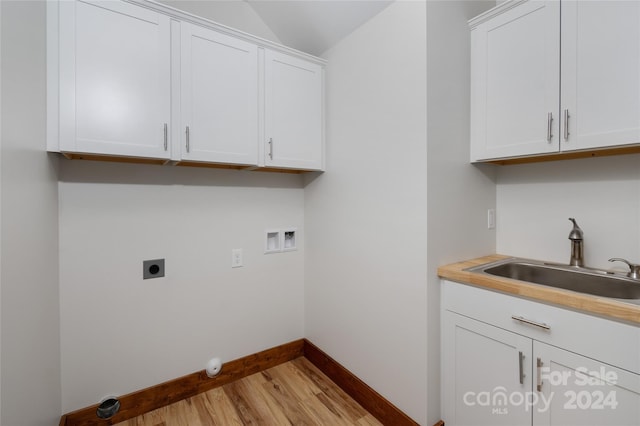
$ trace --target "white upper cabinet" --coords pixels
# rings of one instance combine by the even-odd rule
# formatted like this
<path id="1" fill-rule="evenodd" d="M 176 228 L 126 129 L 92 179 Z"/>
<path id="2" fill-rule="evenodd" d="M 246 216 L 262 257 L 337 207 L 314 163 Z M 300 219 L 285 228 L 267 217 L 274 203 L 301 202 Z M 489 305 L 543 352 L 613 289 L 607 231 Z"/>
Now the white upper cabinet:
<path id="1" fill-rule="evenodd" d="M 302 171 L 323 169 L 324 131 L 324 60 L 179 11 L 156 2 L 141 0 L 52 0 L 47 2 L 47 150 L 64 153 L 68 158 L 83 158 L 254 169 L 291 169 Z"/>
<path id="2" fill-rule="evenodd" d="M 574 150 L 640 143 L 640 1 L 567 1 L 562 3 L 562 83 L 561 106 L 563 135 L 561 141 L 561 150 Z M 564 121 L 568 114 L 568 121 Z"/>
<path id="3" fill-rule="evenodd" d="M 322 66 L 274 51 L 265 49 L 265 165 L 267 166 L 308 170 L 323 170 L 323 73 Z"/>
<path id="4" fill-rule="evenodd" d="M 199 26 L 182 23 L 181 54 L 181 159 L 185 160 L 253 165 L 258 165 L 258 49 L 256 45 Z"/>
<path id="5" fill-rule="evenodd" d="M 533 1 L 511 9 L 481 24 L 472 30 L 472 101 L 471 152 L 472 160 L 517 156 L 535 153 L 544 153 L 558 151 L 558 99 L 560 87 L 559 62 L 560 58 L 559 26 L 560 18 L 560 4 L 556 1 L 541 2 Z"/>
<path id="6" fill-rule="evenodd" d="M 169 158 L 168 133 L 170 122 L 170 22 L 167 16 L 129 3 L 109 1 L 64 1 L 59 3 L 59 100 L 58 109 L 59 127 L 58 140 L 60 152 L 70 152 L 155 158 Z"/>
<path id="7" fill-rule="evenodd" d="M 472 64 L 471 77 L 471 161 L 530 156 L 580 150 L 592 150 L 640 143 L 640 1 L 542 1 L 532 0 L 506 2 L 471 21 Z"/>

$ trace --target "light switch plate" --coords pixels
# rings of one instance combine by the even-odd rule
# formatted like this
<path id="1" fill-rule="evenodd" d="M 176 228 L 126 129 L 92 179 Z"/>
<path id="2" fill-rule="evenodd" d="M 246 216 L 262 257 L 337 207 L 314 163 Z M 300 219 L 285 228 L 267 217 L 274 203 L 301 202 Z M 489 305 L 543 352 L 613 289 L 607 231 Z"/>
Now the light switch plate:
<path id="1" fill-rule="evenodd" d="M 232 258 L 231 267 L 234 268 L 242 267 L 243 265 L 243 254 L 242 249 L 232 249 Z"/>
<path id="2" fill-rule="evenodd" d="M 488 209 L 487 212 L 487 228 L 490 229 L 495 229 L 496 225 L 496 213 L 495 209 Z"/>

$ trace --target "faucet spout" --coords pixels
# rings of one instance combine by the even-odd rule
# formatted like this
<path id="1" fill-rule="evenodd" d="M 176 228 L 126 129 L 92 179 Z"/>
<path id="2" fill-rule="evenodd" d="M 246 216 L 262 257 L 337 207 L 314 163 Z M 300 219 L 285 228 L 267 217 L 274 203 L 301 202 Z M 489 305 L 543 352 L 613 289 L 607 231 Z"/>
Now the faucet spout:
<path id="1" fill-rule="evenodd" d="M 570 233 L 568 238 L 571 240 L 571 255 L 569 265 L 581 267 L 584 266 L 583 243 L 583 232 L 579 226 L 574 218 L 568 218 L 573 224 L 573 228 Z"/>

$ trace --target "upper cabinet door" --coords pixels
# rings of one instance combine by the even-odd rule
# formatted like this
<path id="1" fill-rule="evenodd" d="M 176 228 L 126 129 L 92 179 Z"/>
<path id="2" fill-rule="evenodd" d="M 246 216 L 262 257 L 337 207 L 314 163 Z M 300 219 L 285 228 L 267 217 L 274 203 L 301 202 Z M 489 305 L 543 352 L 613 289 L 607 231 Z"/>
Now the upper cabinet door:
<path id="1" fill-rule="evenodd" d="M 273 167 L 293 168 L 305 170 L 323 170 L 323 80 L 322 67 L 317 64 L 270 50 L 265 50 L 265 165 Z"/>
<path id="2" fill-rule="evenodd" d="M 112 1 L 61 1 L 59 12 L 59 146 L 61 151 L 155 158 L 169 158 L 170 90 L 170 17 L 129 3 Z"/>
<path id="3" fill-rule="evenodd" d="M 561 150 L 574 150 L 636 143 L 640 143 L 640 1 L 562 1 L 562 137 Z M 568 129 L 565 119 L 568 114 Z"/>
<path id="4" fill-rule="evenodd" d="M 560 19 L 560 4 L 556 1 L 530 1 L 513 8 L 492 19 L 482 23 L 472 30 L 471 161 L 495 158 L 554 152 L 559 150 L 558 118 L 560 81 L 559 71 L 560 45 L 559 23 Z"/>
<path id="5" fill-rule="evenodd" d="M 182 23 L 181 55 L 181 102 L 182 128 L 181 159 L 195 161 L 257 165 L 259 136 L 258 131 L 258 57 L 256 45 L 198 26 Z"/>

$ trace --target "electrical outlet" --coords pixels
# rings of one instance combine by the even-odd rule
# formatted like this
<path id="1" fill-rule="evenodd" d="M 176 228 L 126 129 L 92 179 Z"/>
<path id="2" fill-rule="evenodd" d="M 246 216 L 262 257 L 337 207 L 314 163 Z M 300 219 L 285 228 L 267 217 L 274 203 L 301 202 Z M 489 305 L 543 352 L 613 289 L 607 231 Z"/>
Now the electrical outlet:
<path id="1" fill-rule="evenodd" d="M 243 256 L 242 249 L 232 249 L 232 260 L 231 264 L 232 268 L 236 268 L 244 266 L 243 265 Z"/>
<path id="2" fill-rule="evenodd" d="M 165 259 L 156 259 L 154 260 L 149 260 L 143 261 L 143 279 L 147 279 L 163 277 L 165 276 Z"/>

